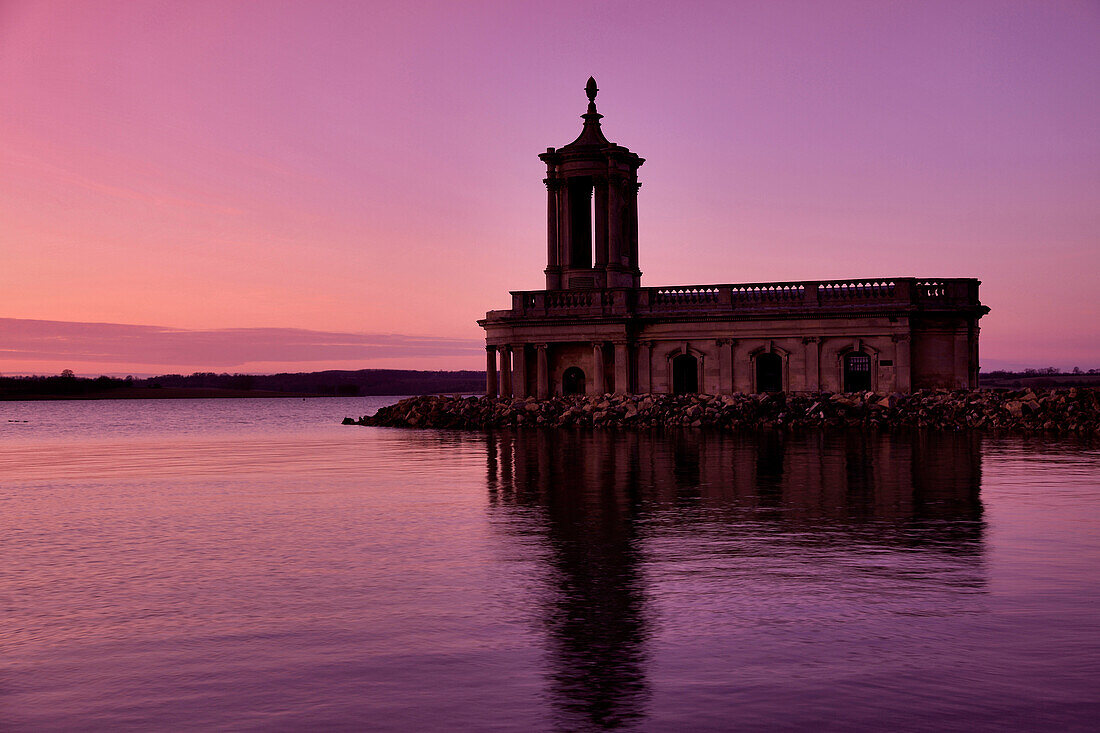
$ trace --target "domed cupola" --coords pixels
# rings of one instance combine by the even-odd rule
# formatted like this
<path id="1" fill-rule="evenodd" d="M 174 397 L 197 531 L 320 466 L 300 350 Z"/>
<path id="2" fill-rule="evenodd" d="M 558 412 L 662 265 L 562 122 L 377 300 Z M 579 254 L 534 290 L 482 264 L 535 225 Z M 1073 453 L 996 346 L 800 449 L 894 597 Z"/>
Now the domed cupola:
<path id="1" fill-rule="evenodd" d="M 595 103 L 598 90 L 594 78 L 590 77 L 585 89 L 589 101 L 581 133 L 574 141 L 560 148 L 549 148 L 538 157 L 547 164 L 548 214 L 548 264 L 545 271 L 547 290 L 639 287 L 641 272 L 638 267 L 637 211 L 637 170 L 645 160 L 626 148 L 608 141 L 603 132 Z"/>

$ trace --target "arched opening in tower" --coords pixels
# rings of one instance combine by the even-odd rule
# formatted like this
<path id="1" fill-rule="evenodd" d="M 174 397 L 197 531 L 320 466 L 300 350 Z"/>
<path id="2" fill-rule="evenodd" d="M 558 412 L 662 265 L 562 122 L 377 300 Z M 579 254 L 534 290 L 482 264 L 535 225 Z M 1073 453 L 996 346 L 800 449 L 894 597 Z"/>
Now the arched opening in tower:
<path id="1" fill-rule="evenodd" d="M 570 211 L 569 258 L 568 267 L 575 269 L 591 269 L 593 261 L 592 253 L 593 239 L 593 183 L 591 177 L 576 177 L 569 180 L 568 198 Z"/>

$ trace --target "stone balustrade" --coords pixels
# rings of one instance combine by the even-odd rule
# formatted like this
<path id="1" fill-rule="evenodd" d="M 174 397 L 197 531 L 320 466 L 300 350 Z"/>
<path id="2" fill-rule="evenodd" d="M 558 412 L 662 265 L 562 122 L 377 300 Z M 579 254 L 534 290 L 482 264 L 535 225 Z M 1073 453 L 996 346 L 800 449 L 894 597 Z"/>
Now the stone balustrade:
<path id="1" fill-rule="evenodd" d="M 977 280 L 968 278 L 931 279 L 907 278 L 868 279 L 699 285 L 604 290 L 513 291 L 513 310 L 492 312 L 496 317 L 521 316 L 527 317 L 573 315 L 668 315 L 706 313 L 821 311 L 885 306 L 934 308 L 938 306 L 948 308 L 979 306 Z"/>
<path id="2" fill-rule="evenodd" d="M 650 302 L 656 305 L 688 305 L 718 303 L 720 294 L 719 286 L 677 286 L 679 287 L 656 288 L 647 288 L 650 294 Z"/>

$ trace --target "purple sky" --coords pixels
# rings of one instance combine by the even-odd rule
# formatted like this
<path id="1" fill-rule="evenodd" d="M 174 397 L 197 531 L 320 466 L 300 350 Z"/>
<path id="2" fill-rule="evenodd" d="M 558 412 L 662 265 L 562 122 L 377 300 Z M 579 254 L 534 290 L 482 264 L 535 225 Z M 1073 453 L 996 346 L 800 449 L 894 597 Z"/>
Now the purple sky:
<path id="1" fill-rule="evenodd" d="M 545 195 L 539 151 L 571 141 L 579 132 L 586 78 L 596 76 L 605 133 L 643 156 L 640 222 L 643 285 L 879 276 L 978 277 L 991 314 L 982 321 L 982 366 L 1100 366 L 1100 307 L 1095 293 L 1100 247 L 1100 2 L 438 3 L 396 2 L 1 2 L 0 6 L 0 255 L 0 372 L 266 371 L 372 367 L 483 368 L 476 318 L 509 304 L 507 290 L 541 288 L 545 249 Z"/>

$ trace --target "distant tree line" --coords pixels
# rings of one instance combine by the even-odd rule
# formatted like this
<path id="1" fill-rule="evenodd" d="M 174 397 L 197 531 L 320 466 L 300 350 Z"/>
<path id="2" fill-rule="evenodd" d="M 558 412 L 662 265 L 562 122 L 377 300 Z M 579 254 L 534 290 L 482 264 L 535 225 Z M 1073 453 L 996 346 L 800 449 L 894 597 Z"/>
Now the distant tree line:
<path id="1" fill-rule="evenodd" d="M 424 371 L 368 369 L 353 371 L 336 370 L 302 373 L 280 373 L 271 375 L 217 374 L 210 372 L 198 372 L 188 375 L 169 374 L 143 380 L 152 388 L 164 387 L 185 388 L 219 388 L 239 390 L 257 390 L 342 396 L 371 395 L 404 395 L 482 391 L 485 385 L 485 373 L 476 371 Z"/>
<path id="2" fill-rule="evenodd" d="M 59 376 L 34 376 L 0 377 L 0 396 L 36 395 L 73 396 L 95 393 L 133 386 L 135 381 L 131 376 L 124 379 L 102 376 L 95 378 L 87 378 L 75 377 L 71 370 L 66 370 Z"/>
<path id="3" fill-rule="evenodd" d="M 1043 369 L 1026 369 L 1021 372 L 1009 372 L 1005 371 L 993 372 L 981 372 L 993 376 L 1036 376 L 1052 374 L 1059 376 L 1073 376 L 1079 374 L 1100 374 L 1100 369 L 1081 370 L 1080 366 L 1076 366 L 1068 372 L 1058 369 L 1057 366 L 1047 366 Z"/>
<path id="4" fill-rule="evenodd" d="M 101 376 L 93 378 L 75 376 L 71 370 L 64 370 L 60 375 L 0 377 L 0 398 L 17 398 L 21 396 L 60 396 L 109 395 L 111 391 L 125 389 L 130 397 L 136 390 L 181 389 L 229 390 L 237 392 L 258 391 L 297 394 L 336 396 L 398 395 L 481 393 L 485 386 L 485 373 L 481 371 L 430 371 L 368 369 L 353 371 L 335 370 L 315 372 L 262 375 L 197 372 L 188 375 L 170 374 L 147 378 Z M 1100 386 L 1100 369 L 1083 370 L 1076 367 L 1067 372 L 1052 367 L 1019 371 L 1000 370 L 981 373 L 979 382 L 982 387 L 1039 387 Z"/>
<path id="5" fill-rule="evenodd" d="M 78 396 L 105 393 L 120 389 L 209 389 L 243 391 L 261 391 L 334 396 L 379 395 L 408 395 L 442 393 L 474 393 L 484 390 L 485 373 L 476 371 L 427 371 L 369 369 L 353 371 L 334 370 L 319 372 L 262 375 L 198 372 L 188 375 L 170 374 L 147 378 L 101 376 L 94 378 L 76 377 L 70 369 L 57 376 L 32 376 L 0 377 L 0 397 L 41 395 L 46 396 Z"/>
<path id="6" fill-rule="evenodd" d="M 982 372 L 979 377 L 980 387 L 1059 387 L 1082 386 L 1100 386 L 1100 369 L 1092 368 L 1085 370 L 1075 366 L 1070 372 L 1054 367 L 1030 368 L 1019 371 L 998 370 L 989 372 Z"/>

